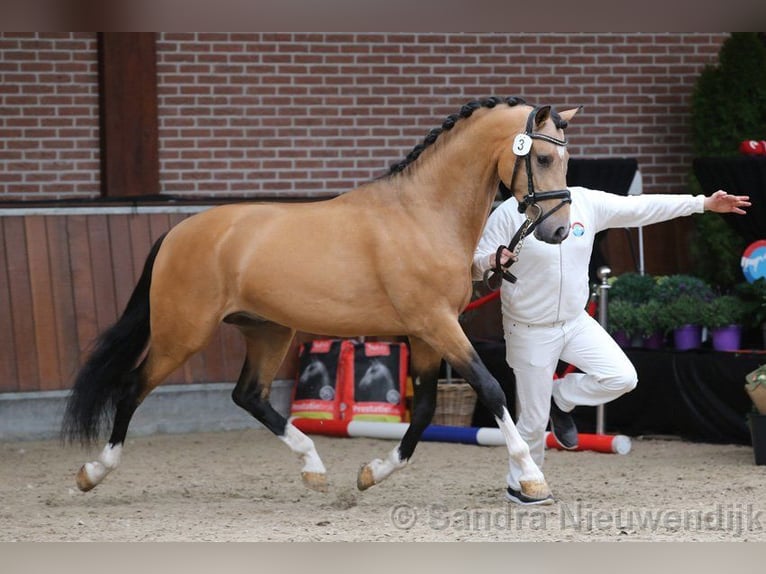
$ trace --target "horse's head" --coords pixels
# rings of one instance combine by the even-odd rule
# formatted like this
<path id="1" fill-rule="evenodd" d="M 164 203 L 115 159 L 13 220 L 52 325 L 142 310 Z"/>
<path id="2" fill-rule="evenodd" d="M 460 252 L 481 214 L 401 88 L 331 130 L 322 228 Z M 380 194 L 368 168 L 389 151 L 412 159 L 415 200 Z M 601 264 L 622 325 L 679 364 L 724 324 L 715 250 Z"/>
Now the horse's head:
<path id="1" fill-rule="evenodd" d="M 535 223 L 535 236 L 540 240 L 550 243 L 559 243 L 567 237 L 570 229 L 569 212 L 570 195 L 566 182 L 568 156 L 564 129 L 580 108 L 557 112 L 550 106 L 535 107 L 528 114 L 520 132 L 513 135 L 512 144 L 502 151 L 498 171 L 502 185 L 509 189 L 519 203 L 519 210 Z"/>
<path id="2" fill-rule="evenodd" d="M 301 373 L 299 379 L 299 383 L 306 384 L 310 381 L 314 382 L 314 378 L 321 385 L 329 384 L 330 378 L 326 367 L 320 360 L 312 358 L 311 362 L 307 365 Z"/>

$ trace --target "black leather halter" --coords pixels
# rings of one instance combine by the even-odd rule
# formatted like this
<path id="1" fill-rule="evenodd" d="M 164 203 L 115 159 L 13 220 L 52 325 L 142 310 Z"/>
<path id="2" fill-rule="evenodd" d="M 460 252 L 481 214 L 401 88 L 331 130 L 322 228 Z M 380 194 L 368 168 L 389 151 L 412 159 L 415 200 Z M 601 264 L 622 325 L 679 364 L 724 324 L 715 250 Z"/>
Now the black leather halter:
<path id="1" fill-rule="evenodd" d="M 517 135 L 513 143 L 515 155 L 524 157 L 527 176 L 527 193 L 519 203 L 518 209 L 520 213 L 525 213 L 529 207 L 535 206 L 537 212 L 534 218 L 527 217 L 526 221 L 519 228 L 508 246 L 499 246 L 496 253 L 495 266 L 484 272 L 484 283 L 490 290 L 497 290 L 501 284 L 493 286 L 492 281 L 498 276 L 512 283 L 516 283 L 517 277 L 505 270 L 514 263 L 512 259 L 501 266 L 500 261 L 500 256 L 503 250 L 507 249 L 516 254 L 520 251 L 524 238 L 533 232 L 536 227 L 545 220 L 571 201 L 571 195 L 568 189 L 539 192 L 535 191 L 531 157 L 532 140 L 539 139 L 562 147 L 567 145 L 567 139 L 559 139 L 533 130 L 535 117 L 541 107 L 534 107 L 527 119 L 524 134 Z M 511 196 L 519 164 L 518 159 L 515 164 L 510 185 L 510 189 L 500 182 L 500 189 L 505 200 Z M 544 213 L 537 203 L 544 200 L 561 199 L 560 203 L 553 208 Z"/>

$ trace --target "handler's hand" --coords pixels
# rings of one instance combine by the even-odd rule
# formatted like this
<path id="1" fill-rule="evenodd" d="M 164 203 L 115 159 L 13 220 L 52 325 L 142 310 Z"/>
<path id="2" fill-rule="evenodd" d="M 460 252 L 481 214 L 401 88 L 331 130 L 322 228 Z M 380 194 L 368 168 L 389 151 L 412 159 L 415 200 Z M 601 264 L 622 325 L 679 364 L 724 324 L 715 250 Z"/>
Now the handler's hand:
<path id="1" fill-rule="evenodd" d="M 722 190 L 718 190 L 710 196 L 705 198 L 704 203 L 704 210 L 720 213 L 734 213 L 742 215 L 746 213 L 743 208 L 752 206 L 748 196 L 739 196 L 731 195 Z"/>
<path id="2" fill-rule="evenodd" d="M 507 249 L 502 250 L 500 260 L 500 264 L 504 266 L 509 260 L 517 261 L 517 256 Z M 494 253 L 489 256 L 490 267 L 494 269 L 496 266 L 496 253 Z"/>

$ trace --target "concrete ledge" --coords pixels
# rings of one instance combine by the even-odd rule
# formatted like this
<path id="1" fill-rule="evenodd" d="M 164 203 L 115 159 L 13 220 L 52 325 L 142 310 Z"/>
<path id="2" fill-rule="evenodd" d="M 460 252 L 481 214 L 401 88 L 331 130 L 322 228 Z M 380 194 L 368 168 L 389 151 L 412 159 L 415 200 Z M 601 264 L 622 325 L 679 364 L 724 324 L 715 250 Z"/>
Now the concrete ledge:
<path id="1" fill-rule="evenodd" d="M 231 401 L 232 382 L 204 384 L 172 385 L 160 387 L 153 391 L 136 412 L 129 429 L 129 436 L 141 436 L 159 433 L 177 433 L 234 430 L 264 427 Z M 23 440 L 43 440 L 58 438 L 63 414 L 69 391 L 42 391 L 40 392 L 12 393 L 0 394 L 0 441 Z M 278 380 L 273 383 L 270 401 L 277 411 L 287 417 L 289 413 L 293 380 Z"/>

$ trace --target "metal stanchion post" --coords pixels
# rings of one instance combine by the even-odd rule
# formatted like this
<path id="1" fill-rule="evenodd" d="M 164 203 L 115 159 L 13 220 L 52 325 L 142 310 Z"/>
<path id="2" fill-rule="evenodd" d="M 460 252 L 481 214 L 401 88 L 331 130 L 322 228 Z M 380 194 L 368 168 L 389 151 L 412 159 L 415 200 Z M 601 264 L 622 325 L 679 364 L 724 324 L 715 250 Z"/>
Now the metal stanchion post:
<path id="1" fill-rule="evenodd" d="M 603 266 L 598 269 L 597 273 L 600 283 L 597 288 L 599 301 L 599 322 L 606 330 L 607 326 L 608 290 L 610 287 L 608 280 L 612 270 L 608 266 Z M 603 404 L 596 407 L 596 434 L 605 434 L 605 408 Z"/>

